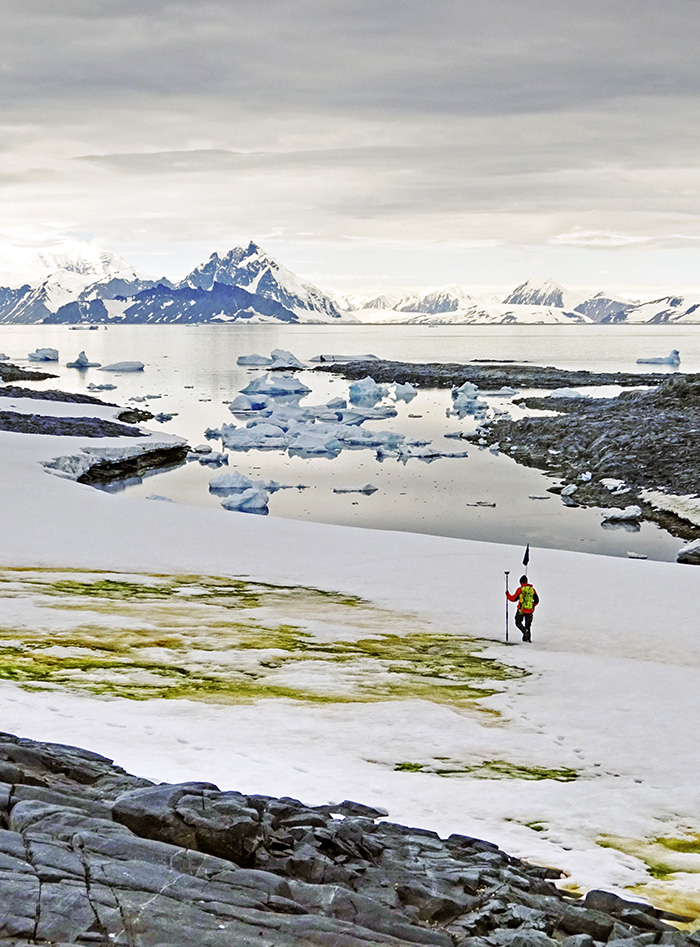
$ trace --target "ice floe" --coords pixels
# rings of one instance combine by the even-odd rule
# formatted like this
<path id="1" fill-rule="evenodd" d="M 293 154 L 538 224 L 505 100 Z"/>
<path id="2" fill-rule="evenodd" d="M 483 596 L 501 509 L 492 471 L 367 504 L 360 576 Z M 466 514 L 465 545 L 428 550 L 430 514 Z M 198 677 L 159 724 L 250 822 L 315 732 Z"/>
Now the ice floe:
<path id="1" fill-rule="evenodd" d="M 137 361 L 122 361 L 103 366 L 98 370 L 102 371 L 125 372 L 135 372 L 144 370 L 144 363 Z"/>
<path id="2" fill-rule="evenodd" d="M 272 365 L 272 358 L 253 353 L 254 354 L 239 356 L 236 361 L 237 366 L 267 367 Z"/>
<path id="3" fill-rule="evenodd" d="M 333 487 L 333 492 L 337 494 L 358 493 L 370 495 L 378 491 L 378 487 L 370 483 L 368 483 L 361 486 L 343 486 Z"/>

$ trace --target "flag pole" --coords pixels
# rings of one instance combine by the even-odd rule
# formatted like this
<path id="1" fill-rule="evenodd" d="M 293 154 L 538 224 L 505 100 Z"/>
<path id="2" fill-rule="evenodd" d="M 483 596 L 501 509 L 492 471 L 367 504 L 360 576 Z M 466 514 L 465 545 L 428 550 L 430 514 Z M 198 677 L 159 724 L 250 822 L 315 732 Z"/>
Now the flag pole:
<path id="1" fill-rule="evenodd" d="M 509 589 L 509 571 L 505 571 L 505 588 L 506 592 L 505 609 L 505 642 L 508 643 L 509 628 L 508 615 L 508 607 L 509 601 L 507 596 Z"/>

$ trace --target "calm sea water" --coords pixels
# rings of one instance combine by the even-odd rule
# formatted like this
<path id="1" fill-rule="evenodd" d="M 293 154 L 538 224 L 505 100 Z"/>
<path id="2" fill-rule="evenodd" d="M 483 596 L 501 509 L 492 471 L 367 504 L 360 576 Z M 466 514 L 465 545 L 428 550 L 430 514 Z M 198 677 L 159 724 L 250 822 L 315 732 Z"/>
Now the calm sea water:
<path id="1" fill-rule="evenodd" d="M 635 358 L 665 355 L 673 348 L 680 350 L 682 371 L 700 371 L 700 327 L 561 326 L 519 327 L 337 326 L 202 326 L 113 326 L 92 331 L 77 331 L 58 326 L 0 326 L 0 349 L 21 365 L 38 345 L 59 349 L 58 380 L 47 384 L 83 392 L 89 383 L 114 382 L 118 390 L 104 393 L 104 399 L 128 405 L 131 396 L 162 395 L 145 403 L 152 411 L 178 412 L 171 422 L 150 427 L 182 435 L 193 445 L 204 442 L 204 429 L 235 421 L 226 405 L 259 371 L 236 367 L 237 356 L 284 347 L 304 360 L 319 354 L 374 354 L 378 357 L 412 361 L 466 362 L 472 359 L 514 360 L 564 368 L 615 371 L 652 371 L 654 367 L 636 366 Z M 379 463 L 371 450 L 345 450 L 335 459 L 304 459 L 270 451 L 230 452 L 229 466 L 216 470 L 194 463 L 126 485 L 113 496 L 158 494 L 180 502 L 218 506 L 221 500 L 208 492 L 208 481 L 220 472 L 238 470 L 249 476 L 307 486 L 304 490 L 282 490 L 270 497 L 270 515 L 372 527 L 395 529 L 623 556 L 629 551 L 671 561 L 684 543 L 649 523 L 636 532 L 601 527 L 601 512 L 564 507 L 560 499 L 545 492 L 554 481 L 537 471 L 520 467 L 508 458 L 467 445 L 467 459 L 410 460 L 405 466 L 392 458 Z M 465 446 L 462 441 L 444 438 L 445 433 L 470 429 L 470 422 L 445 417 L 451 402 L 449 391 L 422 391 L 409 405 L 398 403 L 398 417 L 370 423 L 377 428 L 429 439 L 451 451 Z M 82 372 L 64 367 L 82 348 L 92 361 L 109 362 L 138 359 L 146 364 L 144 373 L 115 375 L 92 369 Z M 312 391 L 309 404 L 347 395 L 347 381 L 307 370 L 300 375 Z M 369 482 L 380 488 L 373 495 L 333 494 L 333 486 L 354 486 Z M 488 399 L 505 407 L 505 400 Z"/>

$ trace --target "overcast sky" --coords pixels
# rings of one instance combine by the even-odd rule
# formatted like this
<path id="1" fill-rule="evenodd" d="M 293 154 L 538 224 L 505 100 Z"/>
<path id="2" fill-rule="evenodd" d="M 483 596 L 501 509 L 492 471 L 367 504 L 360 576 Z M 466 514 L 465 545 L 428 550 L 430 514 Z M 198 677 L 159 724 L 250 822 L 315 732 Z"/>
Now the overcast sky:
<path id="1" fill-rule="evenodd" d="M 3 0 L 0 40 L 0 240 L 47 245 L 69 236 L 93 240 L 155 275 L 179 277 L 211 253 L 254 238 L 292 269 L 329 290 L 391 289 L 445 284 L 511 286 L 530 276 L 549 276 L 570 287 L 700 289 L 700 1 L 692 0 L 347 0 L 187 0 Z"/>

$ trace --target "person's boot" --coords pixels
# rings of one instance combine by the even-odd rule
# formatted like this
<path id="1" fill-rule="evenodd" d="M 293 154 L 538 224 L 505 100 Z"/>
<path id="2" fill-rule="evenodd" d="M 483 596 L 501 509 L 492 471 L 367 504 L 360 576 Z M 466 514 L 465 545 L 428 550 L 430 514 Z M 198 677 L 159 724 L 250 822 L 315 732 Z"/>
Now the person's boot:
<path id="1" fill-rule="evenodd" d="M 529 630 L 524 630 L 522 636 L 522 640 L 525 642 L 531 642 L 531 634 Z"/>

